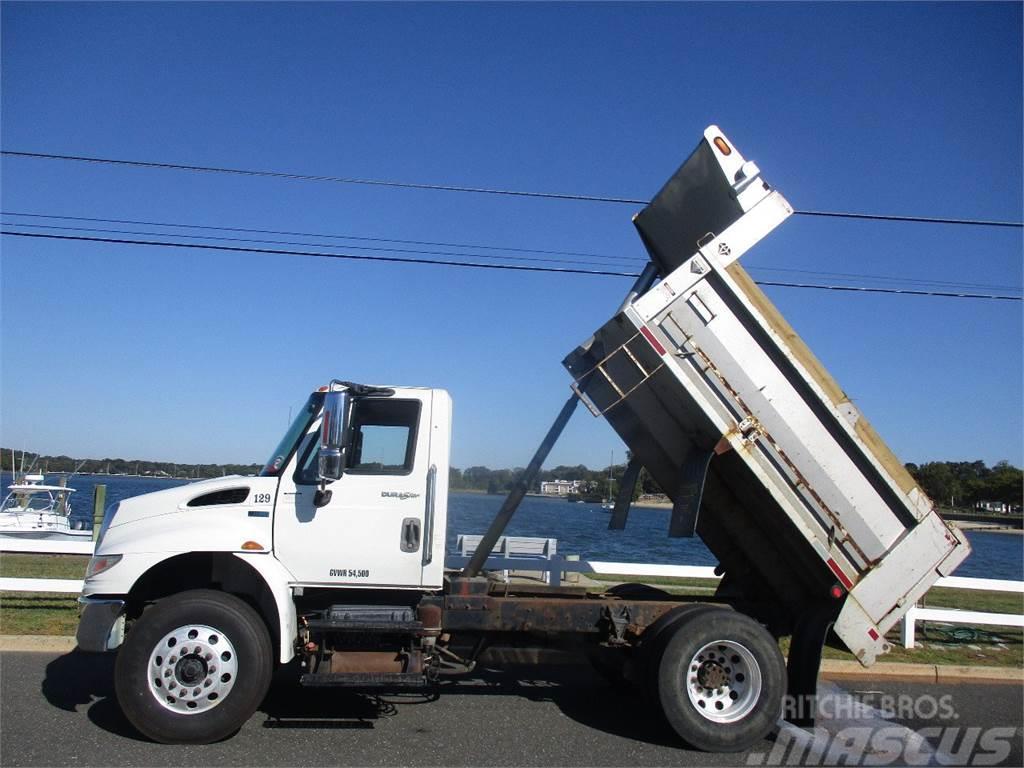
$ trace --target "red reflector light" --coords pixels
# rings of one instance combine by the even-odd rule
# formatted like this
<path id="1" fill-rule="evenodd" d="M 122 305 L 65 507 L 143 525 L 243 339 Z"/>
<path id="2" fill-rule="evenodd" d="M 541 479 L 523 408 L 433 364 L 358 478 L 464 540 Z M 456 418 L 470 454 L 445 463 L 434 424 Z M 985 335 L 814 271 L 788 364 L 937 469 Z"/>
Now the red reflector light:
<path id="1" fill-rule="evenodd" d="M 826 562 L 829 567 L 838 578 L 845 588 L 849 590 L 853 587 L 853 583 L 840 568 L 838 564 L 830 557 Z"/>
<path id="2" fill-rule="evenodd" d="M 868 633 L 872 640 L 877 641 L 879 638 L 879 633 L 873 628 L 869 628 Z"/>
<path id="3" fill-rule="evenodd" d="M 648 328 L 645 326 L 640 328 L 641 332 L 655 350 L 660 355 L 665 355 L 666 351 L 665 349 Z"/>
<path id="4" fill-rule="evenodd" d="M 841 598 L 844 594 L 842 587 L 838 584 L 836 584 L 831 587 L 830 592 L 832 598 L 837 599 Z"/>

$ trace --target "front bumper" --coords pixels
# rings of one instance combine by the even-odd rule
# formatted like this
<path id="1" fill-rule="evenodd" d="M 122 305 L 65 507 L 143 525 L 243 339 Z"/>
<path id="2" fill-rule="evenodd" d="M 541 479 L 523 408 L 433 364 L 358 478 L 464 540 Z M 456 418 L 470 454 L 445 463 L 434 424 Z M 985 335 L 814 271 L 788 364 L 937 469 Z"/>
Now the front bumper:
<path id="1" fill-rule="evenodd" d="M 79 602 L 83 607 L 76 635 L 77 644 L 80 650 L 90 652 L 103 652 L 116 649 L 123 641 L 124 633 L 124 600 L 116 599 L 103 599 L 80 597 Z"/>

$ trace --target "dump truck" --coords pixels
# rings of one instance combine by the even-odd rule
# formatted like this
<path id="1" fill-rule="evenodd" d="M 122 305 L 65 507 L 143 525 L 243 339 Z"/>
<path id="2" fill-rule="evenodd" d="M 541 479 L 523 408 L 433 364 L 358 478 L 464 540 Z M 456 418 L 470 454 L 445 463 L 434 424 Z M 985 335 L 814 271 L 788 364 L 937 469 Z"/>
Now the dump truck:
<path id="1" fill-rule="evenodd" d="M 739 264 L 740 257 L 792 214 L 792 208 L 716 126 L 710 126 L 689 158 L 633 221 L 651 258 L 616 313 L 563 360 L 572 380 L 567 400 L 464 569 L 445 568 L 452 401 L 442 389 L 365 385 L 335 379 L 312 393 L 258 476 L 208 480 L 124 500 L 107 508 L 84 583 L 77 641 L 83 652 L 117 651 L 114 685 L 121 708 L 138 731 L 162 743 L 206 743 L 230 736 L 256 711 L 278 666 L 294 671 L 302 685 L 362 691 L 423 690 L 472 672 L 479 661 L 503 647 L 546 647 L 585 657 L 604 675 L 642 690 L 685 745 L 709 751 L 743 751 L 768 734 L 782 716 L 801 723 L 811 718 L 822 644 L 840 641 L 866 666 L 887 650 L 885 635 L 940 576 L 947 575 L 970 553 L 966 538 L 949 526 L 847 396 Z M 673 501 L 668 536 L 700 536 L 717 559 L 721 579 L 713 595 L 679 596 L 641 585 L 620 585 L 599 595 L 575 585 L 509 583 L 486 570 L 487 558 L 580 402 L 619 434 L 631 456 L 609 525 L 625 534 L 636 478 L 645 467 Z M 783 637 L 790 637 L 788 662 L 779 651 Z"/>

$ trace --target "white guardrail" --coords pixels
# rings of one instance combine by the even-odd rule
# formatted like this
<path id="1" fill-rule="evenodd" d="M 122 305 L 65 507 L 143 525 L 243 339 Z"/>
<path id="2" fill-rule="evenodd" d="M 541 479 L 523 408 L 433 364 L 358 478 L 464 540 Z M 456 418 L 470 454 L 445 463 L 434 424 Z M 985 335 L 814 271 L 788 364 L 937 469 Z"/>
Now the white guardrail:
<path id="1" fill-rule="evenodd" d="M 503 571 L 506 576 L 512 570 L 541 572 L 550 585 L 561 579 L 563 572 L 581 572 L 605 575 L 688 578 L 719 580 L 712 567 L 704 566 L 646 564 L 570 559 L 557 553 L 557 542 L 553 539 L 517 537 L 502 537 L 484 566 L 488 570 Z M 901 643 L 904 648 L 913 648 L 915 643 L 915 624 L 919 621 L 933 621 L 953 624 L 1024 627 L 1024 615 L 914 606 L 906 614 L 901 625 Z M 93 541 L 78 542 L 39 540 L 9 541 L 0 540 L 0 552 L 91 555 L 94 547 Z M 1 577 L 0 591 L 8 591 L 71 594 L 81 592 L 83 580 L 65 579 L 38 579 Z M 960 577 L 939 577 L 935 586 L 957 589 L 992 591 L 1024 594 L 1024 581 Z M 481 536 L 460 536 L 458 540 L 459 552 L 447 554 L 445 563 L 448 567 L 459 568 L 467 564 Z"/>

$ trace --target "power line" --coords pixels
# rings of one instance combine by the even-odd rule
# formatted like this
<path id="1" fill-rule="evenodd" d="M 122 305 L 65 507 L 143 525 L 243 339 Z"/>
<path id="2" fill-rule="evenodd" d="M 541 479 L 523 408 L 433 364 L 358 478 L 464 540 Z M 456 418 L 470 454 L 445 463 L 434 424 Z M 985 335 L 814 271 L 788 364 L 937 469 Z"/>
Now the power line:
<path id="1" fill-rule="evenodd" d="M 1010 228 L 1024 228 L 1024 222 L 971 219 L 893 215 L 801 210 L 795 210 L 794 215 L 817 217 L 844 218 L 848 219 L 861 220 L 922 223 L 979 226 Z"/>
<path id="2" fill-rule="evenodd" d="M 171 233 L 147 231 L 82 227 L 69 227 L 47 224 L 29 224 L 18 222 L 1 222 L 5 226 L 17 226 L 38 229 L 158 237 L 183 237 L 192 240 L 212 240 L 224 242 L 238 242 L 280 245 L 289 245 L 322 248 L 332 248 L 338 245 L 282 240 L 275 240 L 207 235 L 193 235 L 179 232 Z M 375 246 L 365 246 L 346 244 L 348 248 L 378 252 L 419 254 L 424 255 L 460 257 L 497 260 L 501 259 L 533 262 L 560 263 L 593 266 L 587 262 L 571 259 L 518 256 L 503 256 L 499 255 Z M 626 267 L 630 260 L 622 258 L 627 264 L 621 266 Z"/>
<path id="3" fill-rule="evenodd" d="M 134 240 L 3 230 L 0 235 L 66 241 L 74 241 L 159 247 L 166 247 L 260 254 L 302 256 L 362 261 L 373 261 L 500 270 L 624 277 L 637 278 L 639 273 L 616 272 L 605 270 L 587 270 L 568 268 L 465 262 L 376 255 L 365 255 L 272 249 L 179 242 Z M 840 286 L 762 281 L 756 281 L 760 285 L 795 288 L 892 294 L 1013 301 L 1022 301 L 1024 298 L 1015 296 L 894 289 L 860 286 Z"/>
<path id="4" fill-rule="evenodd" d="M 892 294 L 955 298 L 964 298 L 1015 301 L 1024 301 L 1024 297 L 1014 296 L 930 291 L 925 291 L 913 289 L 904 289 L 858 286 L 831 285 L 827 286 L 811 284 L 788 283 L 769 281 L 756 281 L 759 285 L 795 288 L 815 288 L 840 291 Z"/>
<path id="5" fill-rule="evenodd" d="M 638 273 L 570 268 L 467 262 L 378 255 L 369 255 L 289 250 L 161 241 L 153 241 L 67 235 L 3 230 L 0 235 L 68 241 L 76 241 L 144 246 L 157 246 L 261 254 L 305 256 L 360 261 L 372 261 L 503 270 L 625 277 L 636 278 Z"/>
<path id="6" fill-rule="evenodd" d="M 266 170 L 257 170 L 132 160 L 4 150 L 0 154 L 16 157 L 56 160 L 170 170 L 176 170 L 307 181 L 313 181 L 401 188 L 537 198 L 646 205 L 648 201 L 624 198 L 486 188 L 441 184 L 434 184 L 324 175 L 316 175 Z"/>
<path id="7" fill-rule="evenodd" d="M 128 219 L 43 214 L 0 210 L 0 215 L 40 219 L 131 224 L 210 231 L 289 235 L 311 238 L 347 239 L 370 242 L 432 245 L 500 251 L 578 256 L 635 264 L 639 259 L 590 253 L 430 241 L 395 239 L 352 235 L 208 225 Z M 1021 290 L 1020 286 L 1011 286 L 982 283 L 967 283 L 959 281 L 930 280 L 888 275 L 820 271 L 759 265 L 747 267 L 749 271 L 796 273 L 829 278 L 853 279 L 912 284 L 922 286 L 942 286 L 964 289 L 984 288 L 1007 291 Z M 328 248 L 337 245 L 304 242 L 175 233 L 82 227 L 67 227 L 51 224 L 29 224 L 21 222 L 6 222 L 7 225 L 56 230 L 159 237 L 175 236 L 197 239 Z M 347 247 L 361 250 L 494 259 L 506 258 L 521 261 L 594 265 L 569 259 L 541 259 L 526 257 L 383 247 L 371 247 L 347 244 Z"/>
<path id="8" fill-rule="evenodd" d="M 446 247 L 467 248 L 553 255 L 575 256 L 594 259 L 623 260 L 627 258 L 608 255 L 583 252 L 552 250 L 516 247 L 401 239 L 339 234 L 248 228 L 228 226 L 217 226 L 183 223 L 103 218 L 78 216 L 56 215 L 9 211 L 0 211 L 0 215 L 37 218 L 153 226 L 250 233 L 352 240 Z"/>
<path id="9" fill-rule="evenodd" d="M 0 154 L 13 157 L 113 165 L 117 166 L 225 174 L 252 177 L 259 177 L 414 189 L 549 199 L 639 205 L 646 205 L 651 201 L 634 198 L 543 192 L 429 183 L 423 183 L 326 175 L 318 175 L 268 170 L 259 170 L 171 163 L 49 153 L 3 150 Z M 795 215 L 863 220 L 1017 228 L 1024 228 L 1024 222 L 955 218 L 821 211 L 797 211 Z"/>
<path id="10" fill-rule="evenodd" d="M 1021 286 L 1012 286 L 982 283 L 968 283 L 956 281 L 931 280 L 890 275 L 878 275 L 858 273 L 833 272 L 766 266 L 747 266 L 747 271 L 778 272 L 813 275 L 821 277 L 828 277 L 897 282 L 921 285 L 958 287 L 963 288 L 985 288 L 997 290 L 1024 290 Z"/>

